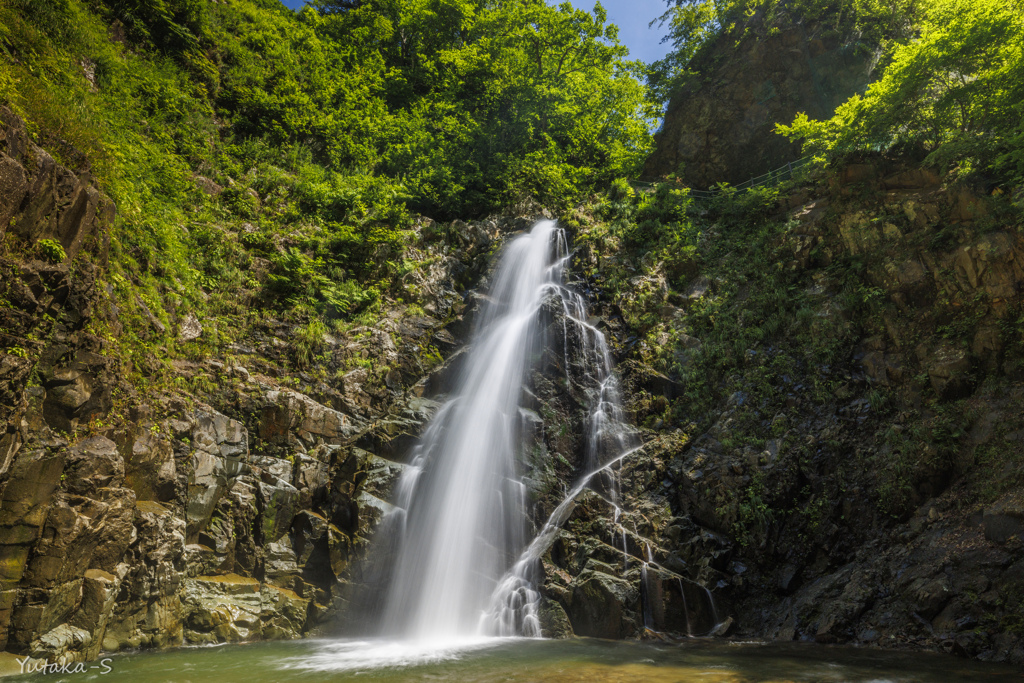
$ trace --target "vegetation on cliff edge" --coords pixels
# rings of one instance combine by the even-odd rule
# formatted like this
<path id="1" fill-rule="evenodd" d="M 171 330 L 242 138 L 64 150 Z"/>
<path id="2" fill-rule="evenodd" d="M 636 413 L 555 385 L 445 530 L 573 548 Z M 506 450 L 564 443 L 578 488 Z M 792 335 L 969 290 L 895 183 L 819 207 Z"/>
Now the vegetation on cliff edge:
<path id="1" fill-rule="evenodd" d="M 551 207 L 564 206 L 623 175 L 630 175 L 650 149 L 654 108 L 640 79 L 641 66 L 631 61 L 599 6 L 591 13 L 531 0 L 497 4 L 464 0 L 321 2 L 295 13 L 274 0 L 160 0 L 3 0 L 0 4 L 0 101 L 25 118 L 35 141 L 77 173 L 90 172 L 118 207 L 107 274 L 125 333 L 96 330 L 153 370 L 154 354 L 199 357 L 224 346 L 253 320 L 282 314 L 299 322 L 372 314 L 400 276 L 417 266 L 402 259 L 416 212 L 440 219 L 479 217 L 532 197 Z M 183 345 L 174 338 L 175 323 L 190 311 L 205 319 L 202 339 Z M 32 251 L 8 233 L 4 248 L 11 254 Z"/>
<path id="2" fill-rule="evenodd" d="M 812 121 L 803 113 L 790 125 L 778 129 L 792 139 L 805 139 L 805 150 L 818 154 L 839 154 L 864 150 L 880 150 L 921 158 L 925 163 L 964 177 L 976 172 L 997 174 L 1003 182 L 1018 183 L 1024 181 L 1024 3 L 1018 0 L 933 0 L 923 3 L 917 37 L 895 49 L 891 63 L 863 96 L 854 95 L 827 121 Z"/>

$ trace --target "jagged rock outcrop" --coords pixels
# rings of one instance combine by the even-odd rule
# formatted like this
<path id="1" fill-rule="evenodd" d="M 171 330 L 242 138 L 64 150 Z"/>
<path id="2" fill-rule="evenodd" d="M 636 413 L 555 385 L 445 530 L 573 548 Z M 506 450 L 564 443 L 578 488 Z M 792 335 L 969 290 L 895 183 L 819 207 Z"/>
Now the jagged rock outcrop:
<path id="1" fill-rule="evenodd" d="M 112 225 L 115 215 L 114 203 L 92 184 L 91 174 L 87 166 L 74 170 L 61 165 L 47 152 L 32 141 L 22 120 L 6 107 L 0 107 L 0 236 L 9 231 L 30 243 L 43 239 L 53 239 L 61 244 L 68 258 L 72 259 L 91 240 L 96 243 L 91 245 L 101 259 L 105 259 L 108 236 L 105 230 Z"/>
<path id="2" fill-rule="evenodd" d="M 692 69 L 696 72 L 672 94 L 661 129 L 656 135 L 656 148 L 645 163 L 644 176 L 655 177 L 676 174 L 685 184 L 703 190 L 719 182 L 738 184 L 800 158 L 800 146 L 775 133 L 775 123 L 791 124 L 797 113 L 804 112 L 814 119 L 829 119 L 836 107 L 854 94 L 863 91 L 872 80 L 878 47 L 858 41 L 855 36 L 838 37 L 825 22 L 818 24 L 794 23 L 783 15 L 768 26 L 761 11 L 703 48 Z"/>

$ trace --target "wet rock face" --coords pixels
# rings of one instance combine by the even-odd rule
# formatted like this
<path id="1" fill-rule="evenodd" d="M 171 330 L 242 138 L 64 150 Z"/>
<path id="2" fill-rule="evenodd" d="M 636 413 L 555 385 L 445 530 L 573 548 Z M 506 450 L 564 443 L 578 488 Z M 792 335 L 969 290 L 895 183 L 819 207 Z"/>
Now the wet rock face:
<path id="1" fill-rule="evenodd" d="M 778 168 L 801 157 L 799 147 L 774 132 L 775 123 L 789 124 L 800 111 L 817 120 L 829 118 L 837 106 L 854 94 L 863 91 L 871 80 L 875 47 L 822 36 L 825 27 L 799 25 L 770 30 L 757 15 L 736 31 L 748 31 L 742 39 L 731 33 L 722 37 L 702 58 L 710 66 L 672 95 L 661 131 L 656 136 L 656 150 L 645 163 L 644 175 L 659 176 L 675 173 L 687 184 L 703 190 L 718 182 L 737 184 Z"/>
<path id="2" fill-rule="evenodd" d="M 635 635 L 637 628 L 636 610 L 639 606 L 639 593 L 636 586 L 618 577 L 612 567 L 592 560 L 586 568 L 573 580 L 569 616 L 576 635 L 605 638 L 622 638 Z"/>
<path id="3" fill-rule="evenodd" d="M 680 636 L 708 634 L 720 623 L 712 595 L 702 585 L 716 576 L 706 565 L 696 562 L 691 566 L 668 549 L 682 538 L 665 539 L 664 529 L 673 522 L 671 505 L 658 488 L 664 477 L 663 450 L 630 451 L 621 461 L 591 477 L 588 486 L 577 496 L 566 523 L 536 571 L 542 597 L 539 611 L 542 633 L 549 637 L 589 636 L 607 638 L 632 638 L 655 632 Z M 589 410 L 601 396 L 594 342 L 566 319 L 562 305 L 545 306 L 545 344 L 537 371 L 530 377 L 520 413 L 526 463 L 534 469 L 526 478 L 534 500 L 534 525 L 540 527 L 566 495 L 565 482 L 574 482 L 597 466 L 587 456 L 588 448 L 598 448 L 602 464 L 627 450 L 609 431 L 601 438 L 590 440 Z M 635 383 L 671 394 L 677 384 L 657 372 L 632 372 L 628 386 Z M 677 446 L 686 439 L 669 439 L 670 445 Z M 603 319 L 597 327 L 609 327 Z"/>

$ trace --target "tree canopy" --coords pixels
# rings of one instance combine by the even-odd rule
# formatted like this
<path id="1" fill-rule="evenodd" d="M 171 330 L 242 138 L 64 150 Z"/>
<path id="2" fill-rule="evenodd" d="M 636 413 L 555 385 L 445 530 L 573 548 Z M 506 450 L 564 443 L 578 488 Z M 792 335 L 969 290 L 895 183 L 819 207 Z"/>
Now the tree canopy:
<path id="1" fill-rule="evenodd" d="M 271 275 L 259 287 L 259 297 L 349 315 L 372 303 L 402 266 L 398 255 L 415 212 L 440 220 L 481 217 L 532 198 L 554 208 L 570 205 L 619 177 L 633 175 L 652 146 L 651 130 L 659 112 L 643 85 L 643 66 L 630 61 L 599 3 L 590 12 L 537 0 L 320 0 L 295 13 L 276 0 L 0 0 L 0 103 L 16 108 L 51 151 L 77 149 L 92 162 L 95 174 L 119 207 L 119 226 L 112 238 L 115 266 L 130 281 L 195 302 L 203 298 L 201 291 L 228 277 L 224 255 L 237 247 L 216 235 L 236 221 L 242 249 L 271 263 Z M 212 199 L 197 191 L 198 176 L 224 188 Z"/>
<path id="2" fill-rule="evenodd" d="M 926 156 L 926 162 L 947 170 L 955 168 L 961 174 L 990 168 L 1010 179 L 1024 180 L 1024 4 L 1019 0 L 929 0 L 924 4 L 919 36 L 895 50 L 891 64 L 863 96 L 855 96 L 841 106 L 829 121 L 812 121 L 803 113 L 791 125 L 778 128 L 792 139 L 805 139 L 805 148 L 813 153 L 841 153 L 865 149 L 901 151 Z"/>

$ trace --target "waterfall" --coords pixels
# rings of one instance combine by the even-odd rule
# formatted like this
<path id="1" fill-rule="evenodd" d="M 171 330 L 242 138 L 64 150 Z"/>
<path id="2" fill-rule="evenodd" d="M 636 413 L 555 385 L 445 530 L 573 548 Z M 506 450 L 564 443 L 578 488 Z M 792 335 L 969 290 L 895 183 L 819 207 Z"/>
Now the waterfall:
<path id="1" fill-rule="evenodd" d="M 381 524 L 382 542 L 395 547 L 396 566 L 383 601 L 383 634 L 415 640 L 441 641 L 484 635 L 540 636 L 537 590 L 539 559 L 572 509 L 573 499 L 600 472 L 605 472 L 635 445 L 620 408 L 617 385 L 604 335 L 588 322 L 584 299 L 563 284 L 563 275 L 570 257 L 563 232 L 551 221 L 539 221 L 530 232 L 511 240 L 502 252 L 462 370 L 450 397 L 427 427 L 395 491 L 395 508 Z M 520 444 L 520 405 L 529 368 L 544 348 L 540 324 L 542 305 L 554 295 L 562 303 L 566 372 L 587 380 L 589 411 L 583 469 L 587 472 L 529 545 L 526 491 L 516 465 Z M 568 352 L 570 334 L 582 340 L 581 354 L 570 359 Z"/>

